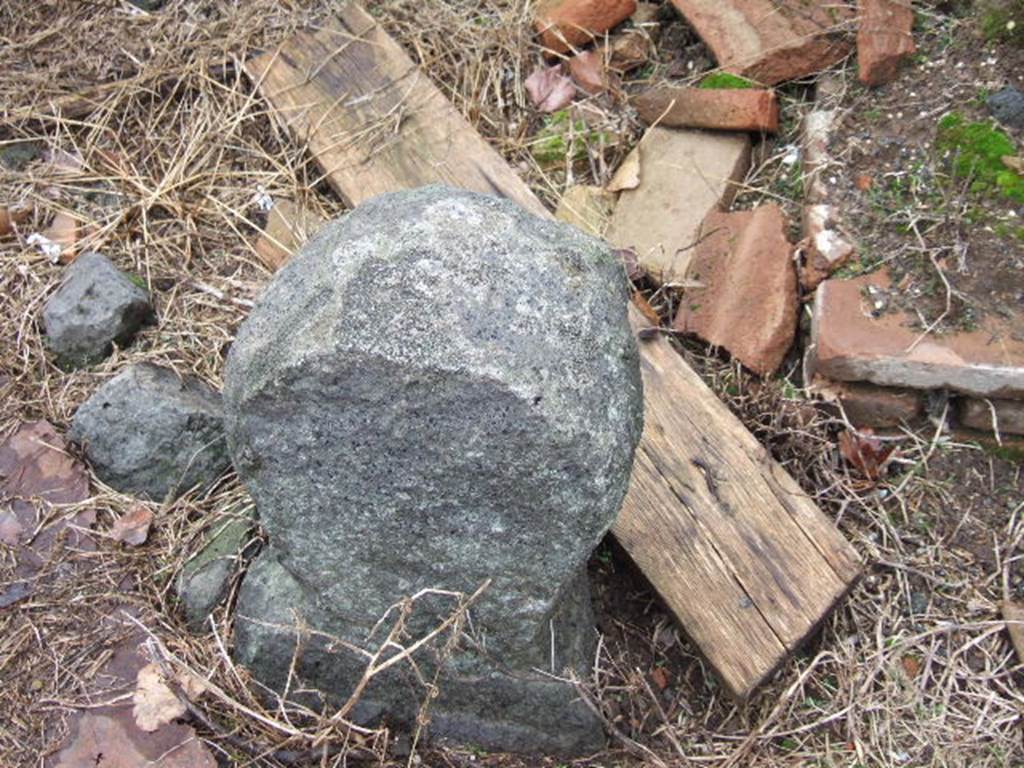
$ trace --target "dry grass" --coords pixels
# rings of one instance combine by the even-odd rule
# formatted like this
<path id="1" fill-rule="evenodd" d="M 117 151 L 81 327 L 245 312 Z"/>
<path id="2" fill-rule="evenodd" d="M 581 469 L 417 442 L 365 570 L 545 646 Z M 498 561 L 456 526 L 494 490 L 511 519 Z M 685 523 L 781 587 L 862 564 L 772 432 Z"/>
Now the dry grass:
<path id="1" fill-rule="evenodd" d="M 46 418 L 62 430 L 79 404 L 103 381 L 131 362 L 149 359 L 219 384 L 223 353 L 269 275 L 252 253 L 260 194 L 291 198 L 329 218 L 343 210 L 301 148 L 275 129 L 238 65 L 248 53 L 324 16 L 324 6 L 275 0 L 174 2 L 158 14 L 132 14 L 127 3 L 0 3 L 0 144 L 32 140 L 48 153 L 16 171 L 0 167 L 1 201 L 27 200 L 33 217 L 0 244 L 0 389 L 3 435 L 24 419 Z M 899 434 L 900 458 L 889 478 L 875 487 L 850 474 L 838 458 L 833 438 L 842 421 L 815 409 L 785 380 L 763 384 L 690 343 L 684 353 L 746 423 L 817 497 L 869 563 L 866 578 L 813 642 L 747 707 L 730 704 L 650 591 L 618 556 L 594 561 L 599 591 L 628 592 L 619 614 L 601 616 L 606 636 L 586 693 L 616 730 L 608 751 L 581 764 L 792 766 L 1020 765 L 1024 759 L 1021 741 L 1022 677 L 995 608 L 1005 591 L 1022 595 L 1021 545 L 1024 520 L 1019 467 L 998 461 L 938 430 Z M 243 513 L 252 502 L 231 477 L 206 494 L 193 494 L 160 508 L 150 542 L 140 550 L 124 550 L 101 538 L 97 552 L 61 555 L 84 568 L 41 588 L 31 599 L 0 613 L 0 765 L 35 765 L 61 742 L 67 710 L 94 701 L 89 681 L 119 640 L 138 630 L 136 623 L 108 618 L 130 604 L 160 659 L 176 659 L 212 682 L 219 692 L 199 699 L 193 712 L 198 730 L 216 752 L 239 765 L 312 764 L 313 747 L 327 766 L 351 758 L 441 765 L 548 763 L 448 749 L 398 758 L 382 732 L 359 732 L 323 713 L 264 707 L 247 675 L 230 663 L 231 617 L 222 608 L 205 636 L 188 635 L 173 596 L 173 578 L 207 526 Z M 549 204 L 572 182 L 605 180 L 637 137 L 638 125 L 612 99 L 587 99 L 587 124 L 603 136 L 580 162 L 542 168 L 527 146 L 542 121 L 524 102 L 521 83 L 538 59 L 520 0 L 400 2 L 374 5 L 375 13 Z M 155 298 L 160 322 L 102 364 L 73 374 L 56 369 L 45 351 L 37 318 L 62 271 L 26 241 L 64 210 L 90 231 L 82 246 L 99 250 L 144 279 Z M 753 192 L 786 195 L 768 182 L 789 171 L 777 146 L 748 180 Z M 95 484 L 101 535 L 132 500 Z M 13 564 L 6 549 L 0 562 L 0 583 L 9 581 Z"/>

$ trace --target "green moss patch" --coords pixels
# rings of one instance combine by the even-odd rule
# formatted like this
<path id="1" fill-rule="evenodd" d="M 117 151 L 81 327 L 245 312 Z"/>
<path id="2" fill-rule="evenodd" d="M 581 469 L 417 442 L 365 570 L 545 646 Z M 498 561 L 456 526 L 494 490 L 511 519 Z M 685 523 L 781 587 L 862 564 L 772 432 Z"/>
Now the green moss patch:
<path id="1" fill-rule="evenodd" d="M 1024 178 L 1004 165 L 1000 158 L 1018 153 L 1014 144 L 1006 133 L 984 122 L 968 122 L 964 116 L 955 112 L 945 116 L 939 121 L 935 145 L 938 151 L 951 154 L 952 171 L 955 178 L 970 179 L 972 192 L 984 194 L 999 194 L 1019 203 L 1024 203 Z"/>
<path id="2" fill-rule="evenodd" d="M 571 122 L 568 110 L 560 110 L 545 118 L 543 125 L 529 145 L 531 153 L 541 166 L 547 166 L 564 162 L 570 154 L 573 161 L 585 158 L 591 145 L 601 143 L 602 137 L 606 146 L 613 139 L 607 134 L 589 129 L 584 120 L 578 119 Z"/>
<path id="3" fill-rule="evenodd" d="M 713 72 L 702 79 L 698 86 L 699 88 L 708 89 L 749 89 L 758 87 L 757 83 L 737 75 L 732 74 L 725 72 Z"/>

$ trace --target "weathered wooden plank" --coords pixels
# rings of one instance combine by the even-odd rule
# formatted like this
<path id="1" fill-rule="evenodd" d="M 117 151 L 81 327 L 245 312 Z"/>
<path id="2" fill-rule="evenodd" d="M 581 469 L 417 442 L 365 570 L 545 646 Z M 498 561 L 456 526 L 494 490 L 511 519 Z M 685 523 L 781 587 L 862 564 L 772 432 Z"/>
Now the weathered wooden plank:
<path id="1" fill-rule="evenodd" d="M 745 698 L 817 626 L 856 579 L 860 567 L 856 553 L 827 518 L 662 337 L 641 343 L 645 398 L 645 427 L 624 507 L 613 531 L 734 695 Z M 382 192 L 439 182 L 508 197 L 540 215 L 551 216 L 504 161 L 479 136 L 376 23 L 354 3 L 343 7 L 340 27 L 297 34 L 276 51 L 249 62 L 246 68 L 270 103 L 309 148 L 339 195 L 352 204 Z"/>
<path id="2" fill-rule="evenodd" d="M 734 695 L 743 699 L 799 646 L 851 587 L 859 572 L 859 559 L 850 545 L 798 485 L 662 337 L 642 342 L 642 367 L 645 395 L 645 428 L 624 508 L 612 531 L 651 582 Z"/>
<path id="3" fill-rule="evenodd" d="M 347 204 L 354 205 L 377 194 L 439 182 L 509 198 L 540 215 L 546 210 L 519 177 L 487 142 L 473 130 L 452 104 L 368 13 L 352 2 L 341 6 L 338 26 L 298 32 L 274 53 L 257 57 L 245 63 L 246 70 L 283 121 L 304 142 L 323 169 L 327 180 Z"/>
<path id="4" fill-rule="evenodd" d="M 680 482 L 666 476 L 656 465 L 657 454 L 648 452 L 646 442 L 637 450 L 627 501 L 613 529 L 614 535 L 661 596 L 693 642 L 709 661 L 730 692 L 741 697 L 771 674 L 786 656 L 787 650 L 732 573 L 722 554 L 700 528 L 698 519 L 673 489 Z"/>

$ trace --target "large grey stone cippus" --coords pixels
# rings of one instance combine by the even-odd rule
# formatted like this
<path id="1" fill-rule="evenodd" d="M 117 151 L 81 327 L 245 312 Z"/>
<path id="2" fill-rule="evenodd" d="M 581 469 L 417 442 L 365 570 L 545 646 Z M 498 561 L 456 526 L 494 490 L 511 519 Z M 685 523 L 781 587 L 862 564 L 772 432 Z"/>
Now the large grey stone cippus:
<path id="1" fill-rule="evenodd" d="M 82 253 L 67 269 L 62 285 L 44 306 L 43 315 L 47 344 L 56 354 L 59 363 L 67 367 L 76 367 L 94 364 L 110 354 L 114 343 L 125 344 L 152 314 L 149 295 L 103 255 L 93 252 Z"/>
<path id="2" fill-rule="evenodd" d="M 238 596 L 235 654 L 263 681 L 281 690 L 288 680 L 299 623 L 322 632 L 306 639 L 289 690 L 314 687 L 336 703 L 347 698 L 368 660 L 344 644 L 373 649 L 388 631 L 373 628 L 392 604 L 425 588 L 468 593 L 491 581 L 470 612 L 469 640 L 439 668 L 440 643 L 425 644 L 413 657 L 418 665 L 397 664 L 371 681 L 355 713 L 361 719 L 411 723 L 433 671 L 441 673 L 439 698 L 430 706 L 432 734 L 510 750 L 573 752 L 601 743 L 601 727 L 570 685 L 549 675 L 587 675 L 596 641 L 584 568 L 588 555 L 613 522 L 624 496 L 642 424 L 642 398 L 637 349 L 626 319 L 627 288 L 621 266 L 608 246 L 566 225 L 537 218 L 508 201 L 438 186 L 376 197 L 323 228 L 275 278 L 237 335 L 225 371 L 225 415 L 234 466 L 255 497 L 270 544 L 251 567 Z M 405 624 L 408 642 L 435 627 L 452 609 L 452 599 L 434 593 L 416 602 Z"/>
<path id="3" fill-rule="evenodd" d="M 194 486 L 209 484 L 218 478 L 230 464 L 225 440 L 220 394 L 192 375 L 181 379 L 173 370 L 141 362 L 130 367 L 102 385 L 75 413 L 70 434 L 74 441 L 83 444 L 87 458 L 99 478 L 112 487 L 122 492 L 161 501 L 169 495 L 177 496 Z"/>

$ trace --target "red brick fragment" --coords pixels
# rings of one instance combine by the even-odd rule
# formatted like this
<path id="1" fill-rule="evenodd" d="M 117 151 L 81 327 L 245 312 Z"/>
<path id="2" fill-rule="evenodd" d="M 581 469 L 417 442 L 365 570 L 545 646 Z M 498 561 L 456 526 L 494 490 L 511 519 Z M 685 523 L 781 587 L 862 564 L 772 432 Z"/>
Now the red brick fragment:
<path id="1" fill-rule="evenodd" d="M 804 205 L 802 221 L 804 237 L 799 244 L 802 256 L 800 268 L 800 281 L 806 290 L 813 290 L 843 264 L 849 260 L 856 251 L 855 246 L 837 220 L 835 208 L 827 204 Z"/>
<path id="2" fill-rule="evenodd" d="M 729 351 L 731 355 L 757 374 L 768 375 L 780 365 L 793 340 L 797 323 L 797 278 L 792 259 L 793 245 L 787 240 L 785 219 L 779 206 L 769 204 L 747 211 L 727 213 L 714 211 L 705 218 L 699 242 L 690 265 L 688 278 L 703 287 L 687 289 L 674 322 L 676 331 L 694 334 Z"/>
<path id="3" fill-rule="evenodd" d="M 881 271 L 849 280 L 829 279 L 817 288 L 812 325 L 812 343 L 807 361 L 809 372 L 844 381 L 865 381 L 887 386 L 901 386 L 919 389 L 946 388 L 983 397 L 1024 399 L 1024 340 L 1019 336 L 1024 317 L 984 316 L 977 331 L 938 335 L 922 333 L 918 317 L 892 307 L 896 292 L 891 293 L 888 272 Z"/>
<path id="4" fill-rule="evenodd" d="M 1024 401 L 1020 400 L 962 398 L 958 407 L 959 422 L 962 426 L 992 433 L 1024 435 Z"/>
<path id="5" fill-rule="evenodd" d="M 920 419 L 924 411 L 924 393 L 904 388 L 882 387 L 865 383 L 827 381 L 819 377 L 814 382 L 812 388 L 815 393 L 840 405 L 843 413 L 850 424 L 857 428 L 883 428 L 898 427 L 905 423 L 912 423 Z"/>
<path id="6" fill-rule="evenodd" d="M 913 13 L 910 0 L 860 0 L 857 40 L 858 80 L 869 85 L 880 85 L 895 79 L 899 65 L 905 58 L 917 51 L 912 37 Z"/>
<path id="7" fill-rule="evenodd" d="M 633 101 L 641 119 L 648 123 L 655 123 L 672 127 L 687 127 L 773 133 L 779 129 L 779 106 L 774 90 L 750 89 L 706 89 L 690 87 L 662 87 L 648 90 L 636 97 Z"/>
<path id="8" fill-rule="evenodd" d="M 826 69 L 846 56 L 851 48 L 842 33 L 842 26 L 852 18 L 852 11 L 842 3 L 809 3 L 803 0 L 672 0 L 673 5 L 687 20 L 712 51 L 720 67 L 767 85 L 806 76 Z"/>
<path id="9" fill-rule="evenodd" d="M 584 45 L 629 17 L 636 9 L 636 0 L 542 0 L 536 9 L 534 25 L 544 46 L 557 53 L 568 52 L 572 47 Z"/>

